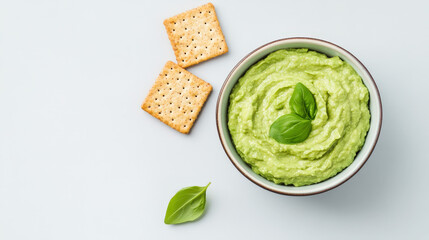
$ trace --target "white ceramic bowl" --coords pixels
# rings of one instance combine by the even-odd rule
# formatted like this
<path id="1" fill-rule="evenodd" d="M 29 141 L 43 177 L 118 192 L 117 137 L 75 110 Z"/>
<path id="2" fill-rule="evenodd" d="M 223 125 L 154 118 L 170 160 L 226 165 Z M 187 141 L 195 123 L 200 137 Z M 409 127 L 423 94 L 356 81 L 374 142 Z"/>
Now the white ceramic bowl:
<path id="1" fill-rule="evenodd" d="M 362 63 L 348 51 L 332 43 L 319 39 L 298 37 L 277 40 L 266 44 L 256 49 L 240 60 L 227 77 L 220 91 L 217 103 L 216 112 L 216 122 L 220 140 L 227 155 L 235 167 L 246 177 L 254 183 L 265 189 L 281 194 L 302 196 L 315 194 L 327 191 L 340 185 L 356 174 L 369 158 L 377 142 L 380 133 L 382 121 L 382 106 L 379 91 L 371 75 Z M 353 163 L 335 176 L 322 182 L 306 186 L 296 187 L 276 184 L 253 172 L 250 166 L 241 159 L 234 146 L 227 126 L 229 97 L 233 87 L 248 68 L 269 54 L 277 50 L 288 48 L 307 48 L 331 56 L 338 56 L 343 60 L 350 64 L 361 77 L 369 92 L 370 97 L 369 106 L 371 115 L 370 126 L 365 143 L 354 159 Z"/>

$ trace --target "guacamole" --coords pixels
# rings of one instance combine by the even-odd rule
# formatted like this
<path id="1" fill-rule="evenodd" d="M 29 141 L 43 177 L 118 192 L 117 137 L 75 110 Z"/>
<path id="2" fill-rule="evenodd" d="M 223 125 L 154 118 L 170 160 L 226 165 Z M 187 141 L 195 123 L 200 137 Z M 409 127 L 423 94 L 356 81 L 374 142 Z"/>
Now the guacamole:
<path id="1" fill-rule="evenodd" d="M 370 114 L 368 105 L 369 94 L 360 77 L 351 66 L 337 57 L 330 58 L 323 54 L 305 49 L 284 49 L 272 53 L 262 60 L 250 67 L 234 87 L 230 95 L 230 100 L 228 112 L 228 126 L 235 148 L 244 161 L 250 165 L 254 172 L 275 183 L 280 184 L 299 186 L 308 185 L 320 182 L 334 176 L 352 163 L 356 154 L 363 146 L 370 123 Z M 278 118 L 291 112 L 289 102 L 295 86 L 299 81 L 303 84 L 313 93 L 317 106 L 317 112 L 315 119 L 311 121 L 312 127 L 311 133 L 305 141 L 295 144 L 281 144 L 269 136 L 270 125 Z"/>

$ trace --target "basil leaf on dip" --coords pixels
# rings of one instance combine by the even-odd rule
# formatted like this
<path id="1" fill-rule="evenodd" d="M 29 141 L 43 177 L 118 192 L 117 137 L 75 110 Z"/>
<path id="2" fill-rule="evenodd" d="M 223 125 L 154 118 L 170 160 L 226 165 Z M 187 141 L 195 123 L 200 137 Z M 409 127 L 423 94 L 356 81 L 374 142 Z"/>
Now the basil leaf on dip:
<path id="1" fill-rule="evenodd" d="M 299 143 L 305 141 L 308 137 L 310 133 L 312 128 L 311 121 L 315 118 L 317 110 L 317 106 L 313 95 L 307 87 L 301 83 L 297 83 L 289 103 L 292 113 L 284 115 L 280 117 L 271 125 L 270 130 L 270 136 L 280 143 L 288 144 L 292 144 Z"/>
<path id="2" fill-rule="evenodd" d="M 317 107 L 315 99 L 313 95 L 309 89 L 306 86 L 299 82 L 296 85 L 293 93 L 289 103 L 291 110 L 303 118 L 311 120 L 314 120 L 317 111 Z"/>
<path id="3" fill-rule="evenodd" d="M 311 120 L 305 119 L 295 113 L 290 113 L 280 117 L 271 125 L 269 135 L 278 142 L 286 144 L 290 144 L 299 143 L 305 141 L 308 137 L 312 129 Z"/>
<path id="4" fill-rule="evenodd" d="M 182 189 L 175 194 L 170 201 L 168 205 L 164 221 L 165 224 L 178 224 L 186 222 L 193 221 L 197 219 L 204 213 L 206 201 L 206 191 L 208 187 L 211 183 L 208 183 L 208 185 L 201 187 L 197 186 L 187 187 Z"/>

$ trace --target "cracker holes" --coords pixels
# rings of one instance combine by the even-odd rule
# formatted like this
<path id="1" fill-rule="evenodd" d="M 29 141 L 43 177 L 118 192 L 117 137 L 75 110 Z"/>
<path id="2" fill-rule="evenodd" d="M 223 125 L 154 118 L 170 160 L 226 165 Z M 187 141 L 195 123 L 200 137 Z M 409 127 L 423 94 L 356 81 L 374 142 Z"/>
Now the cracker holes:
<path id="1" fill-rule="evenodd" d="M 208 11 L 208 13 L 211 13 L 211 11 Z"/>
<path id="2" fill-rule="evenodd" d="M 159 100 L 157 99 L 159 98 L 155 98 L 155 101 Z"/>
<path id="3" fill-rule="evenodd" d="M 202 14 L 201 10 L 199 13 Z"/>
<path id="4" fill-rule="evenodd" d="M 212 31 L 212 29 L 209 30 Z M 173 28 L 173 30 L 174 30 L 174 29 Z"/>
<path id="5" fill-rule="evenodd" d="M 190 111 L 193 112 L 193 110 Z"/>
<path id="6" fill-rule="evenodd" d="M 170 69 L 171 70 L 173 70 L 172 66 Z"/>
<path id="7" fill-rule="evenodd" d="M 185 98 L 188 99 L 188 97 Z"/>
<path id="8" fill-rule="evenodd" d="M 171 105 L 172 105 L 172 102 L 168 103 Z"/>
<path id="9" fill-rule="evenodd" d="M 169 85 L 169 82 L 167 82 L 167 85 Z M 159 89 L 158 90 L 159 92 Z"/>
<path id="10" fill-rule="evenodd" d="M 148 108 L 151 108 L 151 106 L 148 106 Z"/>
<path id="11" fill-rule="evenodd" d="M 157 89 L 158 92 L 160 92 L 160 89 Z"/>
<path id="12" fill-rule="evenodd" d="M 194 41 L 194 39 L 191 40 Z"/>
<path id="13" fill-rule="evenodd" d="M 174 122 L 174 118 L 172 118 L 171 121 Z"/>
<path id="14" fill-rule="evenodd" d="M 200 85 L 197 85 L 197 88 L 200 88 Z"/>
<path id="15" fill-rule="evenodd" d="M 185 27 L 186 32 L 187 30 L 187 28 Z M 173 28 L 173 30 L 174 30 L 174 29 Z"/>
<path id="16" fill-rule="evenodd" d="M 190 117 L 189 121 L 191 122 L 192 120 Z"/>
<path id="17" fill-rule="evenodd" d="M 181 19 L 184 21 L 185 21 L 185 19 Z"/>
<path id="18" fill-rule="evenodd" d="M 204 24 L 207 24 L 207 22 L 204 22 Z"/>
<path id="19" fill-rule="evenodd" d="M 169 88 L 170 91 L 172 91 L 172 88 Z"/>
<path id="20" fill-rule="evenodd" d="M 184 128 L 188 127 L 186 126 L 188 125 L 184 125 Z"/>
<path id="21" fill-rule="evenodd" d="M 158 112 L 159 116 L 162 112 L 160 112 L 162 111 Z"/>
<path id="22" fill-rule="evenodd" d="M 169 110 L 170 114 L 172 113 L 171 109 L 170 112 Z"/>
<path id="23" fill-rule="evenodd" d="M 192 17 L 195 18 L 195 16 Z"/>
<path id="24" fill-rule="evenodd" d="M 190 80 L 188 77 L 187 81 L 189 82 Z"/>
<path id="25" fill-rule="evenodd" d="M 167 77 L 167 74 L 164 75 Z"/>

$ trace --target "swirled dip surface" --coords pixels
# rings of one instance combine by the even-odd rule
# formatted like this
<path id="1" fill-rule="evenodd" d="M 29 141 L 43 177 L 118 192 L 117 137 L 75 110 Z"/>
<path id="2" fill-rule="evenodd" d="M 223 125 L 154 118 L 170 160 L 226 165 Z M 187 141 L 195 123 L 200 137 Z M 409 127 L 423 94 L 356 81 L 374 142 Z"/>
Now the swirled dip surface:
<path id="1" fill-rule="evenodd" d="M 275 51 L 248 69 L 231 91 L 228 113 L 228 127 L 236 149 L 244 161 L 248 163 L 256 173 L 278 184 L 301 186 L 320 182 L 334 176 L 352 163 L 356 154 L 362 148 L 369 127 L 370 115 L 368 107 L 369 94 L 360 77 L 351 66 L 337 57 L 329 58 L 323 54 L 305 49 L 291 49 Z M 280 144 L 269 136 L 270 125 L 279 117 L 290 112 L 289 102 L 295 86 L 298 82 L 303 83 L 314 95 L 318 109 L 316 117 L 312 122 L 312 130 L 309 136 L 304 142 L 296 144 Z"/>

